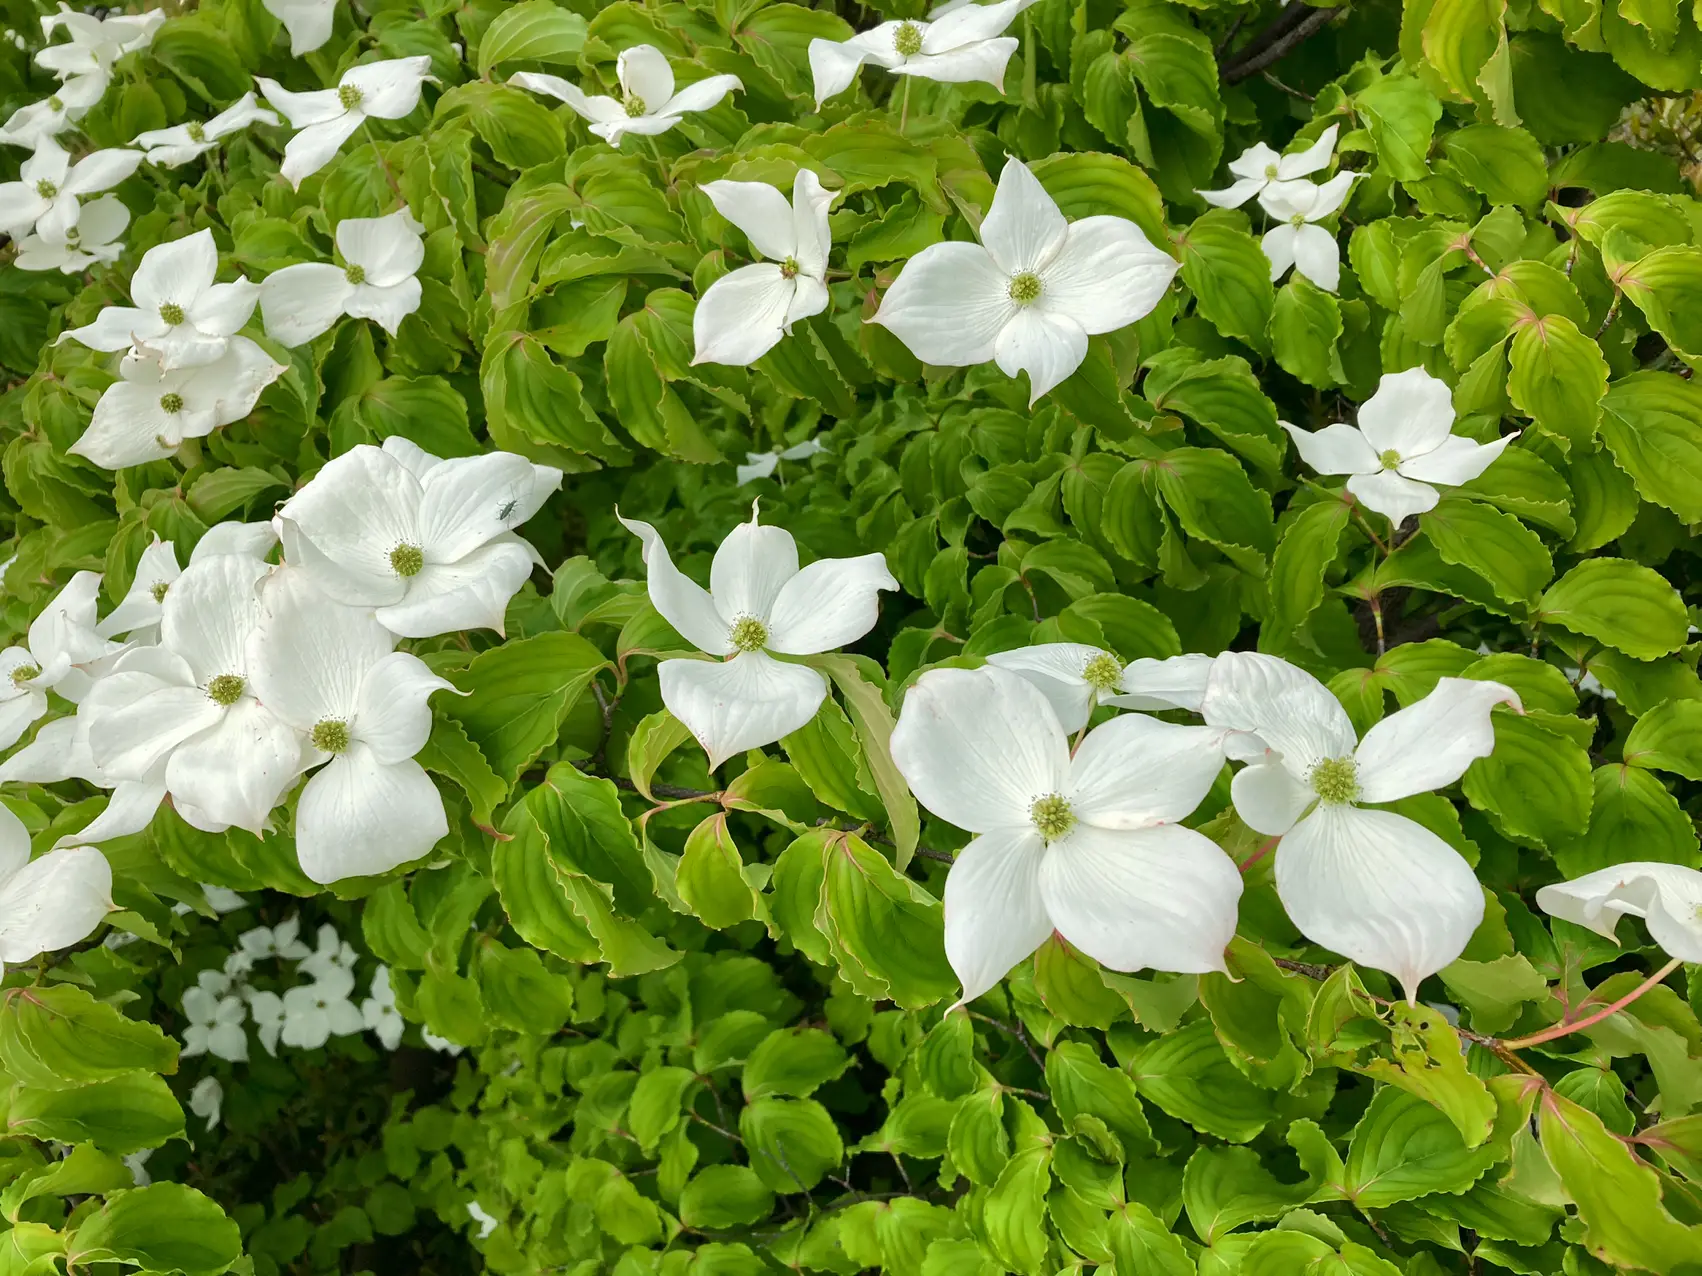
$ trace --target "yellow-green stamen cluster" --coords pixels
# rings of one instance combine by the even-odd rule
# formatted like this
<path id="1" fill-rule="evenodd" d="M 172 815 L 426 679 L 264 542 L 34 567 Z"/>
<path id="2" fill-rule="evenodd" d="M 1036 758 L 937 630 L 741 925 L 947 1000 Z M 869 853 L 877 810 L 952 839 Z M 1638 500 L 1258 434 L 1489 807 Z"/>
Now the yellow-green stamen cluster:
<path id="1" fill-rule="evenodd" d="M 739 652 L 753 652 L 761 650 L 766 644 L 768 637 L 767 627 L 754 617 L 744 616 L 736 620 L 732 626 L 729 637 L 732 644 Z"/>
<path id="2" fill-rule="evenodd" d="M 64 111 L 64 105 L 62 100 L 57 95 L 53 95 L 47 100 L 50 110 L 55 113 Z"/>
<path id="3" fill-rule="evenodd" d="M 169 414 L 175 414 L 183 410 L 184 404 L 182 396 L 174 392 L 169 392 L 161 397 L 159 401 L 161 410 Z"/>
<path id="4" fill-rule="evenodd" d="M 223 707 L 234 705 L 242 696 L 246 685 L 244 677 L 232 674 L 223 674 L 215 677 L 209 681 L 206 690 L 209 699 Z"/>
<path id="5" fill-rule="evenodd" d="M 1031 819 L 1045 841 L 1049 843 L 1064 837 L 1074 826 L 1076 819 L 1067 800 L 1059 794 L 1047 794 L 1035 800 L 1031 808 Z"/>
<path id="6" fill-rule="evenodd" d="M 338 98 L 341 105 L 347 110 L 351 110 L 359 106 L 363 99 L 363 92 L 357 87 L 350 84 L 343 84 L 338 87 Z"/>
<path id="7" fill-rule="evenodd" d="M 913 23 L 904 21 L 894 33 L 894 46 L 897 52 L 906 57 L 912 57 L 921 52 L 923 40 L 922 30 Z"/>
<path id="8" fill-rule="evenodd" d="M 1313 769 L 1309 777 L 1311 785 L 1322 803 L 1329 805 L 1340 805 L 1352 802 L 1360 794 L 1356 762 L 1350 757 L 1323 759 Z"/>
<path id="9" fill-rule="evenodd" d="M 781 265 L 781 273 L 783 278 L 787 280 L 794 279 L 799 272 L 799 266 L 795 257 L 788 256 Z"/>
<path id="10" fill-rule="evenodd" d="M 32 664 L 22 664 L 13 669 L 10 676 L 14 685 L 20 686 L 40 676 L 42 671 L 39 666 Z"/>
<path id="11" fill-rule="evenodd" d="M 1101 651 L 1089 660 L 1082 671 L 1082 678 L 1096 691 L 1102 694 L 1114 692 L 1118 687 L 1122 672 L 1122 665 L 1111 653 Z"/>
<path id="12" fill-rule="evenodd" d="M 315 724 L 310 734 L 310 738 L 314 747 L 326 753 L 339 754 L 346 751 L 350 744 L 350 735 L 347 722 L 339 719 L 327 718 Z"/>
<path id="13" fill-rule="evenodd" d="M 1401 455 L 1395 449 L 1389 449 L 1382 452 L 1379 456 L 1379 461 L 1385 469 L 1395 469 L 1401 461 Z"/>
<path id="14" fill-rule="evenodd" d="M 1038 276 L 1032 272 L 1022 272 L 1011 278 L 1008 289 L 1009 298 L 1018 305 L 1029 305 L 1038 299 L 1042 290 L 1042 282 Z"/>
<path id="15" fill-rule="evenodd" d="M 170 588 L 169 582 L 161 581 L 154 584 L 151 588 L 150 593 L 153 600 L 156 604 L 162 603 Z"/>
<path id="16" fill-rule="evenodd" d="M 193 142 L 200 143 L 205 141 L 205 131 L 203 125 L 198 122 L 192 122 L 187 127 L 186 131 Z"/>
<path id="17" fill-rule="evenodd" d="M 366 278 L 364 267 L 358 264 L 352 264 L 345 268 L 345 279 L 352 285 L 360 285 L 364 283 Z"/>
<path id="18" fill-rule="evenodd" d="M 181 306 L 175 303 L 168 302 L 162 304 L 159 308 L 159 313 L 162 321 L 168 325 L 175 326 L 181 324 L 185 321 L 185 312 Z"/>
<path id="19" fill-rule="evenodd" d="M 400 544 L 392 550 L 389 557 L 392 568 L 401 577 L 410 578 L 419 574 L 424 565 L 423 550 L 418 546 L 407 544 Z"/>
<path id="20" fill-rule="evenodd" d="M 644 116 L 647 110 L 646 102 L 641 98 L 636 96 L 630 96 L 625 99 L 624 106 L 629 118 L 636 118 Z"/>
<path id="21" fill-rule="evenodd" d="M 58 187 L 51 182 L 44 179 L 37 182 L 36 188 L 40 197 L 44 199 L 54 199 L 58 193 Z"/>

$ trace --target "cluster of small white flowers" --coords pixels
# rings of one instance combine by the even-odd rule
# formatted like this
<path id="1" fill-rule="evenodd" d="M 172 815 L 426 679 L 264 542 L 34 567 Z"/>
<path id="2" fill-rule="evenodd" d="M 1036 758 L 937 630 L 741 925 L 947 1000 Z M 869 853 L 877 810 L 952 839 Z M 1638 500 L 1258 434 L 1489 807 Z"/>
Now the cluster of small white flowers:
<path id="1" fill-rule="evenodd" d="M 440 793 L 415 758 L 431 733 L 430 695 L 452 687 L 413 655 L 395 650 L 398 639 L 483 627 L 501 629 L 505 607 L 539 559 L 512 528 L 532 516 L 560 483 L 560 472 L 505 452 L 444 461 L 394 437 L 381 447 L 362 445 L 328 463 L 265 524 L 221 523 L 205 535 L 181 571 L 173 545 L 157 543 L 145 552 L 128 594 L 109 616 L 96 621 L 99 575 L 80 572 L 30 629 L 30 646 L 0 654 L 0 716 L 6 745 L 46 711 L 48 685 L 79 705 L 74 716 L 49 723 L 0 767 L 0 781 L 51 783 L 75 777 L 114 791 L 107 808 L 72 840 L 91 844 L 142 830 L 168 795 L 177 813 L 199 830 L 268 832 L 272 811 L 310 770 L 295 810 L 295 847 L 304 872 L 319 883 L 382 872 L 426 854 L 448 829 Z M 284 563 L 266 561 L 281 536 Z"/>

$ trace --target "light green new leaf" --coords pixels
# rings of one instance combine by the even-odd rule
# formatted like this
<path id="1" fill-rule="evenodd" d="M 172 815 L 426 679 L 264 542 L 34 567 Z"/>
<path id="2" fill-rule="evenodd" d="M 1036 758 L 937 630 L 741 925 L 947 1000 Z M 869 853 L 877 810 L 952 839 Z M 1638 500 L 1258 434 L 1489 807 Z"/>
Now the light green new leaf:
<path id="1" fill-rule="evenodd" d="M 1688 616 L 1683 602 L 1674 587 L 1652 569 L 1624 558 L 1593 558 L 1577 564 L 1544 593 L 1536 609 L 1535 617 L 1598 640 L 1639 660 L 1652 660 L 1675 651 L 1688 640 Z"/>

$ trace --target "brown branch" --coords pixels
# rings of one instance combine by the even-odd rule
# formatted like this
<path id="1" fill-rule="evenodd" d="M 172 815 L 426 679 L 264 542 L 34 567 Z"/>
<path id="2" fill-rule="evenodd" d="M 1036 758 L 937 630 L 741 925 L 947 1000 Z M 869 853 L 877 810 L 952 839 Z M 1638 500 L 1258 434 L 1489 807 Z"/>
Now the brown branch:
<path id="1" fill-rule="evenodd" d="M 1300 0 L 1290 0 L 1289 4 L 1277 18 L 1221 68 L 1221 80 L 1227 84 L 1235 84 L 1265 71 L 1334 19 L 1341 10 L 1334 8 L 1312 8 Z"/>

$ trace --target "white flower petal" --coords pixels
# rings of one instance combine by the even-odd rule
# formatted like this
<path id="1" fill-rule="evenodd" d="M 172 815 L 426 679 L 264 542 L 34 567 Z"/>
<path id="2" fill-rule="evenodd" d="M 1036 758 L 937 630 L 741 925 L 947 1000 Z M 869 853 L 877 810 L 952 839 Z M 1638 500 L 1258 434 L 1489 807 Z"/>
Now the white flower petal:
<path id="1" fill-rule="evenodd" d="M 812 73 L 816 106 L 851 86 L 864 62 L 875 59 L 877 52 L 881 54 L 877 65 L 892 66 L 899 60 L 894 44 L 894 34 L 902 24 L 898 22 L 888 22 L 841 43 L 818 38 L 812 39 L 808 47 L 808 58 Z"/>
<path id="2" fill-rule="evenodd" d="M 1295 270 L 1320 288 L 1333 293 L 1338 289 L 1340 274 L 1340 249 L 1334 234 L 1320 226 L 1309 224 L 1296 228 L 1293 249 Z"/>
<path id="3" fill-rule="evenodd" d="M 88 195 L 109 190 L 135 173 L 143 158 L 141 151 L 126 149 L 107 149 L 95 152 L 78 161 L 70 171 L 60 190 L 60 197 Z"/>
<path id="4" fill-rule="evenodd" d="M 979 836 L 958 853 L 950 868 L 943 893 L 944 942 L 947 958 L 963 987 L 960 1003 L 972 1001 L 996 986 L 1006 973 L 1043 943 L 1054 930 L 1038 889 L 1041 866 L 1047 851 L 1037 831 L 1031 827 L 1019 829 L 1002 829 Z"/>
<path id="5" fill-rule="evenodd" d="M 1297 228 L 1285 222 L 1270 229 L 1262 237 L 1261 246 L 1270 264 L 1270 277 L 1273 283 L 1281 279 L 1294 263 Z"/>
<path id="6" fill-rule="evenodd" d="M 1392 450 L 1404 459 L 1434 451 L 1448 438 L 1455 415 L 1449 386 L 1420 367 L 1381 376 L 1376 392 L 1358 409 L 1358 425 L 1372 449 L 1379 454 Z"/>
<path id="7" fill-rule="evenodd" d="M 76 833 L 62 840 L 58 845 L 91 844 L 139 833 L 150 825 L 167 793 L 166 785 L 137 781 L 122 781 L 114 786 L 107 805 L 96 818 Z"/>
<path id="8" fill-rule="evenodd" d="M 345 313 L 355 318 L 368 319 L 378 323 L 389 335 L 395 336 L 403 319 L 419 310 L 423 294 L 422 285 L 418 279 L 410 277 L 397 284 L 387 286 L 357 285 L 352 288 L 344 305 Z"/>
<path id="9" fill-rule="evenodd" d="M 987 250 L 976 244 L 952 241 L 930 245 L 905 263 L 897 279 L 886 292 L 872 321 L 889 328 L 920 361 L 938 366 L 967 366 L 991 360 L 998 336 L 1017 310 L 1009 295 L 1009 276 L 1000 270 Z"/>
<path id="10" fill-rule="evenodd" d="M 356 287 L 347 281 L 344 269 L 325 263 L 302 263 L 285 267 L 269 275 L 263 282 L 260 303 L 267 335 L 282 345 L 292 347 L 304 345 L 330 329 L 344 313 L 344 307 Z"/>
<path id="11" fill-rule="evenodd" d="M 31 689 L 21 695 L 0 701 L 0 749 L 8 748 L 18 740 L 29 726 L 47 712 L 48 704 L 45 693 Z"/>
<path id="12" fill-rule="evenodd" d="M 288 140 L 280 172 L 297 190 L 305 179 L 326 166 L 345 143 L 359 128 L 364 118 L 359 112 L 349 111 L 322 122 L 308 125 Z M 268 98 L 282 109 L 286 109 L 269 94 Z"/>
<path id="13" fill-rule="evenodd" d="M 626 96 L 640 98 L 648 113 L 656 113 L 675 95 L 675 78 L 666 57 L 655 47 L 647 44 L 640 44 L 622 51 L 617 58 L 616 76 Z"/>
<path id="14" fill-rule="evenodd" d="M 218 823 L 236 826 L 257 834 L 262 833 L 268 815 L 301 772 L 303 737 L 255 700 L 245 697 L 223 711 L 217 724 L 176 747 L 166 764 L 165 779 L 168 791 Z"/>
<path id="15" fill-rule="evenodd" d="M 131 281 L 131 294 L 137 308 L 157 312 L 162 305 L 173 304 L 187 311 L 214 282 L 218 264 L 218 254 L 211 230 L 204 229 L 181 238 L 156 245 L 145 253 Z"/>
<path id="16" fill-rule="evenodd" d="M 84 846 L 49 851 L 0 884 L 0 962 L 18 964 L 39 954 L 68 947 L 88 937 L 111 908 L 112 869 L 101 851 Z"/>
<path id="17" fill-rule="evenodd" d="M 115 470 L 171 456 L 184 437 L 181 422 L 162 410 L 160 402 L 163 392 L 160 388 L 122 381 L 109 386 L 97 403 L 88 427 L 69 450 L 104 468 Z"/>
<path id="18" fill-rule="evenodd" d="M 162 603 L 161 636 L 163 645 L 185 661 L 200 685 L 222 675 L 244 676 L 246 669 L 246 643 L 260 613 L 258 585 L 270 569 L 255 559 L 223 554 L 194 563 L 177 578 Z"/>
<path id="19" fill-rule="evenodd" d="M 1320 760 L 1351 756 L 1357 743 L 1357 735 L 1341 703 L 1314 677 L 1281 659 L 1257 653 L 1225 652 L 1215 660 L 1201 707 L 1207 724 L 1257 734 L 1281 755 L 1283 763 L 1296 778 L 1304 778 Z"/>
<path id="20" fill-rule="evenodd" d="M 1286 834 L 1317 799 L 1315 790 L 1278 761 L 1255 761 L 1234 774 L 1231 787 L 1232 800 L 1238 815 L 1254 831 L 1271 836 Z"/>
<path id="21" fill-rule="evenodd" d="M 741 653 L 728 661 L 663 660 L 658 667 L 663 703 L 691 732 L 708 755 L 711 770 L 738 753 L 771 744 L 809 723 L 827 695 L 827 683 L 819 672 L 804 666 L 779 662 L 761 651 Z"/>
<path id="22" fill-rule="evenodd" d="M 87 744 L 85 722 L 80 744 L 77 718 L 72 716 L 43 724 L 29 744 L 13 753 L 0 764 L 0 782 L 55 784 L 71 778 L 80 778 L 93 783 L 99 776 Z M 8 705 L 29 701 L 26 695 L 4 702 Z"/>
<path id="23" fill-rule="evenodd" d="M 1145 317 L 1158 305 L 1180 267 L 1177 261 L 1151 244 L 1136 223 L 1115 216 L 1092 216 L 1070 223 L 1061 249 L 1043 272 L 1043 289 L 1038 307 L 1067 316 L 1090 335 L 1113 331 Z"/>
<path id="24" fill-rule="evenodd" d="M 1285 421 L 1277 422 L 1291 437 L 1302 460 L 1317 473 L 1326 475 L 1378 473 L 1383 467 L 1381 460 L 1361 432 L 1352 426 L 1341 423 L 1332 424 L 1316 431 L 1303 430 Z"/>
<path id="25" fill-rule="evenodd" d="M 1428 829 L 1399 814 L 1344 806 L 1321 806 L 1285 836 L 1276 853 L 1275 880 L 1278 893 L 1297 928 L 1310 939 L 1359 963 L 1394 975 L 1412 1000 L 1421 981 L 1458 958 L 1484 915 L 1483 893 L 1471 869 L 1459 854 Z"/>
<path id="26" fill-rule="evenodd" d="M 1065 245 L 1069 228 L 1057 204 L 1026 165 L 1012 156 L 1003 167 L 994 200 L 979 230 L 981 242 L 999 268 L 1009 277 L 1025 271 L 1039 273 L 1047 268 Z"/>
<path id="27" fill-rule="evenodd" d="M 730 92 L 742 89 L 742 83 L 737 76 L 726 74 L 708 76 L 683 87 L 660 107 L 660 113 L 668 117 L 676 117 L 682 114 L 709 110 Z"/>
<path id="28" fill-rule="evenodd" d="M 787 654 L 811 654 L 830 651 L 857 640 L 872 629 L 879 615 L 878 591 L 900 589 L 880 552 L 852 558 L 821 559 L 803 568 L 784 582 L 769 610 L 767 648 Z"/>
<path id="29" fill-rule="evenodd" d="M 440 461 L 420 478 L 417 524 L 427 562 L 452 562 L 508 532 L 522 505 L 531 507 L 524 517 L 537 510 L 535 466 L 524 458 L 506 451 Z"/>
<path id="30" fill-rule="evenodd" d="M 1670 955 L 1691 963 L 1702 963 L 1702 873 L 1682 865 L 1660 862 L 1629 862 L 1592 872 L 1572 881 L 1540 887 L 1535 898 L 1539 906 L 1552 915 L 1585 927 L 1619 943 L 1615 927 L 1625 915 L 1646 918 L 1652 938 Z"/>
<path id="31" fill-rule="evenodd" d="M 785 316 L 785 331 L 790 332 L 792 325 L 798 321 L 822 313 L 829 306 L 830 296 L 826 283 L 821 279 L 805 275 L 801 273 L 791 281 L 794 287 L 792 299 Z"/>
<path id="32" fill-rule="evenodd" d="M 1505 704 L 1522 713 L 1520 699 L 1512 689 L 1496 682 L 1443 676 L 1429 695 L 1378 722 L 1367 732 L 1355 755 L 1360 788 L 1359 801 L 1379 804 L 1444 787 L 1460 779 L 1473 760 L 1490 755 L 1495 745 L 1490 711 L 1497 704 Z"/>
<path id="33" fill-rule="evenodd" d="M 423 82 L 430 78 L 431 61 L 428 55 L 410 57 L 373 62 L 353 67 L 343 75 L 340 85 L 357 88 L 362 95 L 357 111 L 351 113 L 383 119 L 399 119 L 411 113 L 419 103 Z"/>
<path id="34" fill-rule="evenodd" d="M 744 233 L 751 246 L 757 253 L 773 262 L 782 262 L 789 257 L 795 257 L 799 248 L 792 207 L 780 191 L 766 182 L 719 180 L 703 184 L 700 188 L 721 215 Z M 800 169 L 800 177 L 810 170 Z"/>
<path id="35" fill-rule="evenodd" d="M 1403 458 L 1397 469 L 1403 476 L 1422 482 L 1452 486 L 1468 483 L 1483 473 L 1516 437 L 1515 433 L 1500 438 L 1489 444 L 1480 444 L 1468 438 L 1450 435 L 1432 450 L 1409 459 Z"/>
<path id="36" fill-rule="evenodd" d="M 797 546 L 793 536 L 783 528 L 760 525 L 754 502 L 750 521 L 735 526 L 714 553 L 710 571 L 710 593 L 719 612 L 735 624 L 739 617 L 750 617 L 767 624 L 781 589 L 799 573 Z"/>
<path id="37" fill-rule="evenodd" d="M 1312 145 L 1297 153 L 1282 156 L 1277 162 L 1277 179 L 1290 180 L 1307 176 L 1328 166 L 1334 152 L 1339 126 L 1333 123 L 1323 131 Z"/>
<path id="38" fill-rule="evenodd" d="M 768 261 L 741 267 L 714 281 L 700 299 L 693 316 L 694 349 L 693 364 L 708 363 L 745 367 L 767 353 L 784 336 L 788 313 L 797 291 L 797 281 L 784 278 L 781 266 Z"/>
<path id="39" fill-rule="evenodd" d="M 432 711 L 427 700 L 436 690 L 454 690 L 453 684 L 431 672 L 422 660 L 407 652 L 393 652 L 371 667 L 361 685 L 357 706 L 350 724 L 351 737 L 366 744 L 377 761 L 383 764 L 397 763 L 415 756 L 425 745 L 432 729 Z"/>
<path id="40" fill-rule="evenodd" d="M 350 605 L 381 605 L 399 602 L 408 584 L 397 572 L 390 556 L 401 545 L 425 549 L 418 516 L 423 499 L 423 486 L 406 468 L 375 446 L 359 445 L 329 462 L 280 509 L 287 559 L 304 566 L 333 597 Z M 290 542 L 297 536 L 310 543 L 336 570 L 320 572 L 320 565 L 302 556 Z"/>
<path id="41" fill-rule="evenodd" d="M 1223 768 L 1222 733 L 1209 727 L 1177 725 L 1138 714 L 1124 714 L 1092 730 L 1075 752 L 1066 795 L 1079 822 L 1103 829 L 1126 830 L 1179 821 L 1193 813 Z"/>
<path id="42" fill-rule="evenodd" d="M 588 95 L 576 86 L 559 77 L 543 73 L 519 72 L 510 77 L 508 82 L 528 90 L 557 98 L 582 117 L 595 122 L 608 123 L 625 117 L 625 108 L 614 98 L 602 95 Z"/>
<path id="43" fill-rule="evenodd" d="M 337 88 L 293 93 L 266 77 L 255 77 L 267 101 L 281 113 L 293 128 L 299 129 L 333 120 L 345 114 L 346 108 L 342 105 Z"/>
<path id="44" fill-rule="evenodd" d="M 1075 372 L 1087 355 L 1088 334 L 1068 315 L 1048 313 L 1039 304 L 1017 310 L 995 339 L 994 360 L 1003 372 L 1013 377 L 1020 371 L 1027 371 L 1030 383 L 1030 408 L 1041 397 Z"/>
<path id="45" fill-rule="evenodd" d="M 1097 702 L 1096 689 L 1084 680 L 1083 673 L 1090 661 L 1109 655 L 1100 649 L 1084 644 L 1059 642 L 1037 645 L 990 654 L 986 663 L 1014 673 L 1030 682 L 1046 696 L 1065 732 L 1072 735 L 1086 725 Z"/>
<path id="46" fill-rule="evenodd" d="M 1405 477 L 1394 471 L 1385 470 L 1374 474 L 1352 476 L 1346 481 L 1346 490 L 1369 509 L 1389 517 L 1394 526 L 1399 527 L 1406 519 L 1434 508 L 1441 496 L 1434 487 Z"/>
<path id="47" fill-rule="evenodd" d="M 1344 204 L 1353 182 L 1363 174 L 1344 170 L 1316 187 L 1316 191 L 1307 221 L 1317 221 L 1336 213 Z"/>
<path id="48" fill-rule="evenodd" d="M 1129 709 L 1145 710 L 1181 708 L 1196 713 L 1200 712 L 1214 658 L 1200 653 L 1191 653 L 1163 659 L 1139 657 L 1124 668 L 1120 681 L 1121 694 L 1108 697 L 1106 703 Z"/>
<path id="49" fill-rule="evenodd" d="M 331 36 L 336 9 L 336 0 L 262 0 L 263 7 L 281 22 L 290 37 L 290 52 L 292 57 L 300 57 L 323 46 Z"/>
<path id="50" fill-rule="evenodd" d="M 1236 159 L 1228 162 L 1226 166 L 1230 173 L 1239 178 L 1256 179 L 1261 186 L 1275 177 L 1270 170 L 1280 168 L 1282 156 L 1267 144 L 1261 141 L 1248 148 Z"/>
<path id="51" fill-rule="evenodd" d="M 801 275 L 818 279 L 825 275 L 831 244 L 829 211 L 838 194 L 825 188 L 816 173 L 801 166 L 794 178 L 792 205 L 794 251 Z"/>
<path id="52" fill-rule="evenodd" d="M 398 284 L 417 273 L 424 261 L 424 244 L 415 220 L 405 208 L 385 217 L 347 219 L 338 224 L 335 237 L 338 249 L 345 261 L 362 267 L 368 284 L 382 288 Z"/>
<path id="53" fill-rule="evenodd" d="M 1219 190 L 1196 190 L 1196 194 L 1209 204 L 1219 208 L 1238 208 L 1261 192 L 1269 179 L 1263 176 L 1261 170 L 1260 176 L 1240 178 L 1227 187 Z M 1233 161 L 1230 166 L 1232 173 L 1235 166 Z"/>
<path id="54" fill-rule="evenodd" d="M 915 76 L 944 83 L 986 82 L 1003 94 L 1003 77 L 1011 57 L 1021 45 L 1017 38 L 1006 36 L 974 43 L 939 54 L 922 53 L 906 59 L 892 70 L 894 74 Z"/>
<path id="55" fill-rule="evenodd" d="M 391 652 L 395 638 L 364 609 L 334 605 L 301 569 L 283 568 L 270 575 L 261 594 L 259 616 L 249 640 L 247 658 L 253 690 L 258 699 L 292 727 L 308 732 L 322 719 L 351 720 L 359 706 L 361 685 L 368 671 Z"/>
<path id="56" fill-rule="evenodd" d="M 719 611 L 709 592 L 688 578 L 673 565 L 665 545 L 652 525 L 641 521 L 619 518 L 623 525 L 634 534 L 640 537 L 650 599 L 657 610 L 680 634 L 700 650 L 716 655 L 729 655 L 735 650 L 730 639 L 730 623 Z"/>
<path id="57" fill-rule="evenodd" d="M 970 832 L 1032 827 L 1032 804 L 1042 796 L 1065 793 L 1070 779 L 1069 741 L 1045 697 L 1030 682 L 995 667 L 976 670 L 940 668 L 924 673 L 907 692 L 890 744 L 893 759 L 918 800 L 935 815 Z"/>
<path id="58" fill-rule="evenodd" d="M 298 801 L 295 830 L 296 851 L 303 871 L 310 879 L 325 885 L 348 877 L 378 875 L 425 855 L 449 832 L 441 795 L 424 770 L 413 760 L 387 765 L 378 762 L 369 748 L 357 742 L 310 778 Z"/>
<path id="59" fill-rule="evenodd" d="M 507 605 L 532 572 L 536 553 L 518 537 L 506 534 L 451 563 L 429 563 L 408 582 L 407 594 L 399 602 L 378 607 L 374 613 L 380 624 L 401 637 L 428 637 L 461 630 L 488 628 L 503 633 Z"/>

